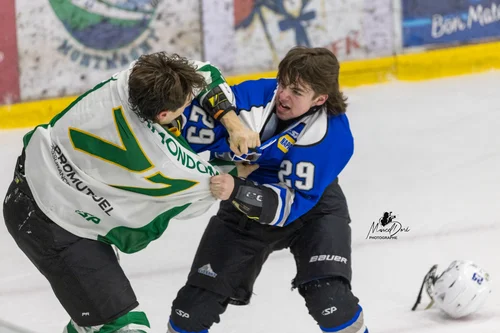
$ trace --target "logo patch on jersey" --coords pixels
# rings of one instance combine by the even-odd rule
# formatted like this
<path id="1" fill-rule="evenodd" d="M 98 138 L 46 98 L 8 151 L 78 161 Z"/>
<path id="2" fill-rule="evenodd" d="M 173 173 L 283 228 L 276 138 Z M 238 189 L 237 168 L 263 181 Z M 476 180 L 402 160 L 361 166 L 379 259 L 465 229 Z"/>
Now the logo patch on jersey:
<path id="1" fill-rule="evenodd" d="M 57 0 L 49 0 L 54 12 L 67 31 L 79 43 L 73 43 L 68 39 L 64 39 L 57 50 L 82 67 L 97 69 L 112 69 L 125 66 L 145 53 L 150 53 L 152 49 L 151 42 L 157 42 L 159 39 L 150 25 L 155 14 L 159 1 L 155 0 L 69 0 L 62 1 Z M 92 51 L 87 53 L 79 44 Z"/>
<path id="2" fill-rule="evenodd" d="M 289 134 L 293 137 L 293 139 L 297 140 L 297 139 L 299 135 L 301 133 L 294 130 L 290 130 Z M 302 130 L 301 128 L 300 132 Z"/>
<path id="3" fill-rule="evenodd" d="M 76 210 L 75 213 L 76 213 L 84 218 L 85 218 L 85 220 L 92 222 L 96 224 L 99 224 L 101 220 L 101 219 L 89 213 L 78 210 Z"/>
<path id="4" fill-rule="evenodd" d="M 296 142 L 294 138 L 292 138 L 289 134 L 285 134 L 278 139 L 278 147 L 282 152 L 287 153 L 289 150 L 295 143 Z"/>

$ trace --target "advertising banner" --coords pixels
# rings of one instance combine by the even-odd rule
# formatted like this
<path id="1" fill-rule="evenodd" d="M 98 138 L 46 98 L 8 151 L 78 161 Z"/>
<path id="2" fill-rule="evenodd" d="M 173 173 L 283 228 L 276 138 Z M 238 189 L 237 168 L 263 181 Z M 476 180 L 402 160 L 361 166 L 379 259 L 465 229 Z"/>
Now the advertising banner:
<path id="1" fill-rule="evenodd" d="M 16 0 L 20 72 L 21 99 L 28 100 L 73 95 L 81 93 L 117 72 L 128 67 L 129 63 L 145 53 L 160 51 L 175 53 L 194 59 L 201 59 L 202 45 L 199 0 L 42 0 L 38 1 L 26 0 Z"/>
<path id="2" fill-rule="evenodd" d="M 403 46 L 408 47 L 437 44 L 467 43 L 476 40 L 488 38 L 496 38 L 500 37 L 500 1 L 484 0 L 442 0 L 438 1 L 434 0 L 402 0 L 403 15 Z"/>
<path id="3" fill-rule="evenodd" d="M 392 54 L 393 46 L 393 21 L 391 0 L 259 0 L 203 0 L 203 22 L 205 53 L 208 60 L 230 73 L 249 73 L 276 70 L 276 66 L 290 48 L 297 45 L 313 47 L 326 47 L 333 51 L 340 60 L 359 59 L 388 55 Z M 222 8 L 218 12 L 213 8 Z"/>
<path id="4" fill-rule="evenodd" d="M 14 103 L 19 100 L 19 82 L 18 61 L 18 57 L 16 35 L 15 12 L 15 4 L 14 0 L 9 0 L 4 2 L 0 11 L 0 79 L 0 105 Z"/>

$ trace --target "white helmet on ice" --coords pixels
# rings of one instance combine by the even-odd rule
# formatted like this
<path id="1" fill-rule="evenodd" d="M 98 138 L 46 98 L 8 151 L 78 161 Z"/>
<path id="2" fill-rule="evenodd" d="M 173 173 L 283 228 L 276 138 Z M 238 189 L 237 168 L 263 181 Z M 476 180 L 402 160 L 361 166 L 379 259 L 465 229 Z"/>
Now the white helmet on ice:
<path id="1" fill-rule="evenodd" d="M 476 312 L 484 303 L 491 291 L 489 274 L 471 261 L 453 261 L 447 269 L 439 276 L 436 275 L 437 265 L 434 265 L 425 277 L 417 301 L 412 310 L 415 310 L 420 301 L 423 287 L 425 284 L 427 292 L 432 301 L 427 308 L 429 308 L 434 304 L 450 316 L 454 318 L 459 318 Z"/>

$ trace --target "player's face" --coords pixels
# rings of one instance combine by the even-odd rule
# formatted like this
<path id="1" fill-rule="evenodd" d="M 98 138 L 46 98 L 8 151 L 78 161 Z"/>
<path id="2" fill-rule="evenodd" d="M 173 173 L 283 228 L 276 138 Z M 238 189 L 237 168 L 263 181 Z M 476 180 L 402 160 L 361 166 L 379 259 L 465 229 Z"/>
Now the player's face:
<path id="1" fill-rule="evenodd" d="M 309 85 L 304 83 L 303 84 L 299 83 L 287 86 L 279 85 L 278 87 L 276 99 L 276 115 L 281 120 L 288 120 L 299 117 L 308 111 L 311 107 L 324 104 L 328 96 L 324 95 L 315 96 L 314 92 Z"/>

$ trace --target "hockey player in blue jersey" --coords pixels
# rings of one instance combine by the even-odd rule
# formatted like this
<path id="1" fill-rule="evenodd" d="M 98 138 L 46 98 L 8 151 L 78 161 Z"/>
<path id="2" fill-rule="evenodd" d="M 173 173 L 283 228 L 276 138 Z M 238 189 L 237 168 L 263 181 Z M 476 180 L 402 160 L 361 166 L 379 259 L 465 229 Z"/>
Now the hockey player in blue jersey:
<path id="1" fill-rule="evenodd" d="M 201 240 L 186 284 L 179 292 L 173 303 L 168 333 L 207 332 L 213 323 L 217 323 L 228 304 L 244 305 L 249 303 L 255 280 L 270 253 L 289 247 L 297 263 L 297 273 L 292 284 L 304 298 L 309 312 L 324 332 L 368 333 L 363 318 L 363 311 L 351 289 L 351 241 L 350 220 L 346 201 L 336 179 L 353 155 L 353 139 L 345 112 L 347 101 L 340 91 L 338 81 L 339 65 L 335 56 L 327 49 L 298 47 L 291 50 L 279 64 L 277 79 L 265 79 L 244 82 L 232 88 L 236 100 L 237 112 L 241 121 L 251 129 L 260 133 L 261 145 L 247 155 L 238 156 L 230 152 L 223 127 L 213 121 L 202 105 L 192 105 L 183 113 L 183 133 L 195 151 L 211 150 L 213 156 L 226 161 L 240 161 L 260 166 L 247 179 L 235 177 L 227 174 L 211 177 L 211 190 L 214 196 L 222 200 L 219 211 L 210 221 Z"/>

